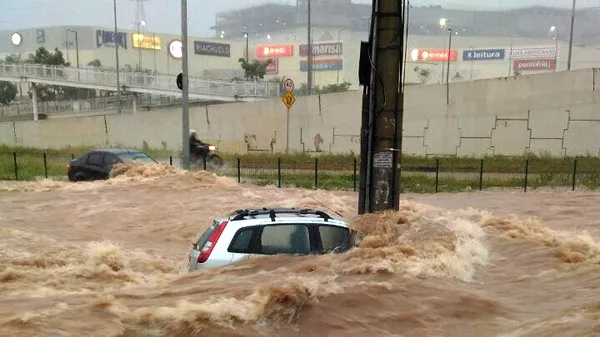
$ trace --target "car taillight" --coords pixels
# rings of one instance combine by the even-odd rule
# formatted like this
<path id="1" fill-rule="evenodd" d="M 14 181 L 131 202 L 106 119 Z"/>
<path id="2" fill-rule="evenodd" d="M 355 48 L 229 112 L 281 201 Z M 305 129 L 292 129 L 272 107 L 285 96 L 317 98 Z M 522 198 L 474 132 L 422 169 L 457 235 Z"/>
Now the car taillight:
<path id="1" fill-rule="evenodd" d="M 228 221 L 223 221 L 217 228 L 210 236 L 206 242 L 201 248 L 199 257 L 198 258 L 198 263 L 203 263 L 207 261 L 210 255 L 222 233 L 227 225 Z"/>

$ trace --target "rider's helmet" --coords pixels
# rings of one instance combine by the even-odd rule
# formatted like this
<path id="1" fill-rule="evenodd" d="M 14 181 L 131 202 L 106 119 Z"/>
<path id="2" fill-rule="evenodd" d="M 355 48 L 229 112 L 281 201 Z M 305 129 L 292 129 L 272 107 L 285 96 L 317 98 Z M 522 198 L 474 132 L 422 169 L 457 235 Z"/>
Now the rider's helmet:
<path id="1" fill-rule="evenodd" d="M 197 136 L 197 130 L 191 129 L 189 130 L 189 134 L 190 138 L 192 136 Z"/>

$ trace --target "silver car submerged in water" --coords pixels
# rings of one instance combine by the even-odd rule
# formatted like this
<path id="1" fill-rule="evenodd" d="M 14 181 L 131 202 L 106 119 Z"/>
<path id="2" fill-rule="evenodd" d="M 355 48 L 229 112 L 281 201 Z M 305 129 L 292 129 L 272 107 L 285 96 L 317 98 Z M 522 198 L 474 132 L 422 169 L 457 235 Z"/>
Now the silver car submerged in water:
<path id="1" fill-rule="evenodd" d="M 193 243 L 188 255 L 188 271 L 192 271 L 213 268 L 227 265 L 256 256 L 284 254 L 291 255 L 302 255 L 336 253 L 347 251 L 353 246 L 354 233 L 344 221 L 333 218 L 323 211 L 303 208 L 261 208 L 240 210 L 234 212 L 229 216 L 214 219 L 212 225 L 200 235 L 198 239 Z"/>

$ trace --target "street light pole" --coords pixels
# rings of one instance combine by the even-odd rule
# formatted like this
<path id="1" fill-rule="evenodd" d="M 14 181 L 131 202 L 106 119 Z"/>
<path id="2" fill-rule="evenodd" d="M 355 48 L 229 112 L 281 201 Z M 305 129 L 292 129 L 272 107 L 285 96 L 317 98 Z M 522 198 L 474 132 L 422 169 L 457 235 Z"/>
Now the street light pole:
<path id="1" fill-rule="evenodd" d="M 450 65 L 450 58 L 452 39 L 452 28 L 448 28 L 449 36 L 449 41 L 447 59 L 447 63 L 446 82 L 447 104 L 449 104 L 449 85 Z"/>
<path id="2" fill-rule="evenodd" d="M 137 22 L 137 29 L 138 47 L 138 66 L 140 73 L 141 71 L 142 63 L 141 46 L 141 42 L 142 40 L 140 34 L 140 28 L 141 22 Z"/>
<path id="3" fill-rule="evenodd" d="M 189 96 L 188 61 L 188 33 L 187 10 L 187 0 L 181 0 L 181 18 L 182 40 L 182 146 L 183 144 L 182 167 L 185 170 L 189 170 L 190 165 L 189 123 L 189 104 L 188 100 Z"/>
<path id="4" fill-rule="evenodd" d="M 70 62 L 69 53 L 69 44 L 68 29 L 64 31 L 65 36 L 64 37 L 65 41 L 66 53 L 67 58 L 67 62 Z"/>
<path id="5" fill-rule="evenodd" d="M 341 31 L 345 29 L 343 28 L 339 29 L 338 30 L 338 38 L 337 55 L 338 61 L 341 57 L 341 52 L 340 54 L 341 44 Z M 339 85 L 340 72 L 339 68 L 337 71 L 336 80 L 336 84 Z"/>
<path id="6" fill-rule="evenodd" d="M 410 12 L 410 8 L 413 6 L 410 4 L 410 0 L 405 0 L 404 6 L 405 12 L 406 10 L 405 19 L 405 28 L 406 26 L 404 40 L 405 42 L 403 46 L 404 50 L 403 70 L 402 79 L 402 88 L 404 91 L 406 80 L 406 70 L 408 46 L 409 32 Z"/>
<path id="7" fill-rule="evenodd" d="M 308 57 L 307 64 L 308 62 L 307 77 L 308 95 L 312 95 L 312 89 L 313 75 L 312 71 L 313 65 L 312 40 L 311 33 L 312 29 L 311 20 L 311 0 L 307 0 L 307 23 L 308 53 Z"/>
<path id="8" fill-rule="evenodd" d="M 77 65 L 78 77 L 79 79 L 80 61 L 79 56 L 78 37 L 78 33 L 76 30 L 70 29 L 68 29 L 66 30 L 75 34 L 75 38 L 76 54 L 76 61 Z"/>
<path id="9" fill-rule="evenodd" d="M 554 32 L 555 47 L 555 54 L 554 61 L 555 65 L 554 68 L 554 72 L 556 72 L 557 66 L 558 47 L 558 43 L 559 31 L 557 27 L 555 26 L 551 26 L 550 30 L 553 34 Z"/>
<path id="10" fill-rule="evenodd" d="M 115 43 L 116 67 L 116 71 L 117 101 L 117 110 L 120 115 L 121 112 L 121 106 L 120 83 L 120 73 L 119 60 L 118 45 L 119 47 L 118 38 L 117 15 L 117 11 L 116 0 L 113 0 L 114 20 L 114 25 L 115 29 L 114 33 Z"/>
<path id="11" fill-rule="evenodd" d="M 557 62 L 558 48 L 558 38 L 559 36 L 557 32 L 557 35 L 555 37 L 555 51 L 556 49 L 555 58 L 555 66 L 554 71 L 555 73 L 558 66 Z"/>
<path id="12" fill-rule="evenodd" d="M 244 32 L 245 40 L 245 58 L 246 62 L 249 62 L 249 46 L 248 42 L 249 36 L 248 32 Z"/>
<path id="13" fill-rule="evenodd" d="M 439 22 L 441 29 L 443 29 L 447 28 L 448 23 L 451 21 L 450 19 L 442 18 L 439 21 Z M 442 68 L 442 76 L 441 81 L 443 84 L 444 80 L 444 67 L 443 60 L 441 64 Z M 449 61 L 450 53 L 449 51 L 447 56 L 448 58 L 448 67 L 447 72 L 449 72 Z M 449 49 L 450 51 L 450 47 L 449 45 Z"/>
<path id="14" fill-rule="evenodd" d="M 567 71 L 571 69 L 572 52 L 573 40 L 574 30 L 575 16 L 576 0 L 573 0 L 571 15 L 570 35 L 569 44 L 567 67 Z"/>

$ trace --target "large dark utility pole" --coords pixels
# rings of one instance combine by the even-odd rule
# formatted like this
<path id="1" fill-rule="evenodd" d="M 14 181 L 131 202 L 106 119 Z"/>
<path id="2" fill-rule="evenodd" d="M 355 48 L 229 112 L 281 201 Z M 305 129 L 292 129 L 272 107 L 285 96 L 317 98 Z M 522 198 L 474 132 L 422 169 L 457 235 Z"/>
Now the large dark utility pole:
<path id="1" fill-rule="evenodd" d="M 373 8 L 369 43 L 362 46 L 359 76 L 364 87 L 363 96 L 363 112 L 361 132 L 361 157 L 359 203 L 359 214 L 368 213 L 390 209 L 399 209 L 400 183 L 400 173 L 399 166 L 402 144 L 403 110 L 403 87 L 399 77 L 403 70 L 404 46 L 404 16 L 405 0 L 373 0 Z M 363 80 L 367 75 L 371 78 Z"/>
<path id="2" fill-rule="evenodd" d="M 312 95 L 313 79 L 313 63 L 312 40 L 312 35 L 311 12 L 311 0 L 307 0 L 307 37 L 308 57 L 307 61 L 308 65 L 307 74 L 307 79 L 308 95 Z"/>

